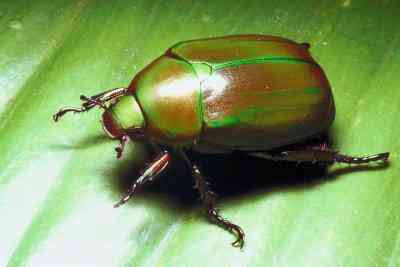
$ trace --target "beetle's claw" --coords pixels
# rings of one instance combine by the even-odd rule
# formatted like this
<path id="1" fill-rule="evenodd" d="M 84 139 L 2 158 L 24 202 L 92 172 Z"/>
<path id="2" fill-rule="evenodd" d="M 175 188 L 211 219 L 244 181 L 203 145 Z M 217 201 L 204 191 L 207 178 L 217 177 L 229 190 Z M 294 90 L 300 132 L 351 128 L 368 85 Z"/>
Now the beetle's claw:
<path id="1" fill-rule="evenodd" d="M 55 122 L 58 122 L 60 118 L 66 114 L 66 113 L 70 112 L 74 112 L 74 113 L 78 112 L 82 112 L 83 111 L 82 108 L 71 108 L 67 107 L 65 108 L 61 108 L 58 112 L 53 115 L 53 118 Z"/>
<path id="2" fill-rule="evenodd" d="M 80 100 L 82 101 L 86 101 L 86 102 L 90 100 L 90 97 L 88 97 L 84 95 L 80 95 Z"/>
<path id="3" fill-rule="evenodd" d="M 53 120 L 56 122 L 58 122 L 61 117 L 68 111 L 64 109 L 60 109 L 57 113 L 53 114 Z"/>
<path id="4" fill-rule="evenodd" d="M 58 111 L 57 113 L 53 114 L 53 119 L 56 123 L 58 121 L 61 116 Z"/>
<path id="5" fill-rule="evenodd" d="M 240 227 L 236 225 L 232 225 L 231 232 L 233 232 L 236 236 L 237 238 L 232 244 L 233 247 L 237 247 L 241 249 L 243 248 L 244 244 L 244 239 L 245 235 L 243 231 Z"/>
<path id="6" fill-rule="evenodd" d="M 123 135 L 120 139 L 120 143 L 115 149 L 115 150 L 117 153 L 117 159 L 120 159 L 121 158 L 126 144 L 129 140 L 128 136 L 127 135 Z"/>
<path id="7" fill-rule="evenodd" d="M 83 102 L 79 108 L 73 107 L 66 107 L 62 108 L 56 113 L 53 116 L 54 121 L 56 122 L 63 116 L 67 113 L 69 112 L 78 113 L 88 111 L 92 108 L 96 106 L 98 106 L 104 109 L 108 108 L 107 107 L 104 102 L 101 99 L 89 97 L 82 95 L 81 94 L 80 99 Z"/>
<path id="8" fill-rule="evenodd" d="M 384 163 L 386 163 L 388 161 L 390 153 L 389 152 L 386 152 L 378 154 L 375 156 Z"/>
<path id="9" fill-rule="evenodd" d="M 120 201 L 113 205 L 114 208 L 117 208 L 126 203 L 131 197 L 131 196 L 132 195 L 128 194 L 124 196 Z"/>
<path id="10" fill-rule="evenodd" d="M 123 152 L 123 148 L 120 146 L 119 146 L 115 148 L 116 153 L 118 154 L 116 156 L 118 160 L 119 159 L 122 157 Z"/>
<path id="11" fill-rule="evenodd" d="M 232 245 L 234 247 L 236 247 L 242 249 L 244 245 L 244 240 L 243 240 L 239 238 L 233 242 Z"/>

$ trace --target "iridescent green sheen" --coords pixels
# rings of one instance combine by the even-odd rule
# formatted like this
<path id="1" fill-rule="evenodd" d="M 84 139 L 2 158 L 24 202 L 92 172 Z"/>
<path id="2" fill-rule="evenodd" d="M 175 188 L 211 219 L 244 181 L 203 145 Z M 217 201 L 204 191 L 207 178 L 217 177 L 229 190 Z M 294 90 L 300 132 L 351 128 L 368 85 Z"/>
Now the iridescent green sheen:
<path id="1" fill-rule="evenodd" d="M 138 74 L 129 87 L 130 93 L 135 94 L 144 114 L 146 135 L 161 143 L 174 146 L 189 146 L 202 149 L 202 144 L 220 149 L 265 150 L 299 141 L 327 129 L 333 121 L 335 110 L 330 86 L 323 71 L 314 60 L 306 46 L 284 38 L 262 35 L 237 35 L 214 38 L 194 40 L 179 43 L 167 50 L 165 54 L 154 61 Z"/>
<path id="2" fill-rule="evenodd" d="M 198 143 L 214 144 L 217 148 L 248 150 L 266 150 L 279 146 L 293 143 L 318 133 L 328 128 L 333 121 L 335 111 L 332 93 L 328 82 L 323 71 L 310 54 L 307 46 L 284 38 L 260 35 L 239 35 L 188 41 L 179 43 L 168 50 L 167 54 L 191 63 L 201 79 L 201 87 L 203 118 L 204 125 Z"/>
<path id="3" fill-rule="evenodd" d="M 271 56 L 268 56 L 264 57 L 260 57 L 244 59 L 231 60 L 223 63 L 213 64 L 211 66 L 212 70 L 215 71 L 226 68 L 231 67 L 235 67 L 246 64 L 253 64 L 274 63 L 280 63 L 285 62 L 283 63 L 291 64 L 304 63 L 313 64 L 313 62 L 302 59 L 292 58 L 277 57 Z"/>
<path id="4" fill-rule="evenodd" d="M 334 117 L 334 106 L 329 84 L 319 66 L 302 61 L 290 60 L 290 64 L 286 61 L 245 64 L 227 67 L 216 71 L 206 80 L 202 83 L 203 115 L 204 125 L 200 141 L 214 144 L 219 147 L 243 150 L 265 150 L 292 143 L 316 134 L 328 128 Z"/>
<path id="5" fill-rule="evenodd" d="M 199 77 L 200 81 L 202 81 L 206 79 L 212 74 L 213 70 L 212 66 L 206 63 L 191 63 L 191 65 L 195 71 L 197 76 Z"/>
<path id="6" fill-rule="evenodd" d="M 133 96 L 128 95 L 119 98 L 117 103 L 111 106 L 110 108 L 113 118 L 119 125 L 120 129 L 128 129 L 132 128 L 141 127 L 140 128 L 144 126 L 144 118 L 141 110 L 137 102 Z"/>
<path id="7" fill-rule="evenodd" d="M 137 75 L 129 87 L 130 91 L 135 94 L 143 111 L 146 122 L 145 130 L 147 135 L 161 143 L 177 146 L 187 145 L 194 143 L 200 133 L 202 125 L 202 117 L 200 91 L 200 82 L 191 65 L 184 61 L 175 59 L 168 56 L 162 56 L 150 64 Z"/>
<path id="8" fill-rule="evenodd" d="M 226 126 L 232 126 L 240 124 L 241 119 L 237 116 L 227 116 L 223 118 L 222 118 L 219 120 L 213 120 L 208 122 L 208 127 L 213 128 L 218 128 Z"/>
<path id="9" fill-rule="evenodd" d="M 309 87 L 311 88 L 306 88 L 304 89 L 304 93 L 309 94 L 314 94 L 316 95 L 321 93 L 321 89 L 316 87 Z"/>
<path id="10" fill-rule="evenodd" d="M 299 60 L 311 63 L 315 61 L 304 47 L 298 48 L 302 46 L 288 39 L 273 36 L 257 35 L 235 35 L 225 37 L 195 40 L 179 43 L 171 48 L 167 52 L 192 63 L 207 63 L 214 71 L 226 67 L 244 64 L 250 64 L 261 63 L 270 60 L 282 60 L 286 61 L 293 60 Z"/>

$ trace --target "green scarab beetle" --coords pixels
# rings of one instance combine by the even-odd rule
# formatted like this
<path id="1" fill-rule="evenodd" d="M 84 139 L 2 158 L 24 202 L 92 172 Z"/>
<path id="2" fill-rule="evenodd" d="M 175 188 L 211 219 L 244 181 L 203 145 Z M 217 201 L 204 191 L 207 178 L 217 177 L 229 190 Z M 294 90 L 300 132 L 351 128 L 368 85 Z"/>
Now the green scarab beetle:
<path id="1" fill-rule="evenodd" d="M 325 132 L 333 122 L 335 114 L 334 101 L 329 83 L 322 69 L 311 55 L 308 43 L 298 43 L 288 39 L 265 35 L 234 35 L 221 37 L 187 41 L 176 44 L 138 73 L 127 88 L 116 88 L 91 97 L 81 96 L 82 104 L 79 108 L 62 108 L 54 116 L 55 121 L 68 112 L 85 112 L 96 106 L 103 108 L 103 127 L 108 136 L 121 142 L 116 149 L 118 159 L 122 154 L 124 146 L 129 139 L 145 139 L 159 149 L 160 153 L 143 173 L 132 185 L 129 191 L 114 207 L 118 207 L 129 200 L 137 188 L 154 179 L 171 161 L 171 150 L 177 150 L 190 167 L 202 200 L 212 221 L 232 232 L 237 237 L 234 246 L 242 247 L 244 243 L 244 232 L 239 226 L 222 217 L 215 208 L 215 196 L 209 188 L 200 170 L 185 154 L 185 150 L 195 150 L 205 153 L 228 153 L 234 151 L 240 151 L 256 156 L 274 160 L 304 162 L 318 162 L 326 164 L 341 162 L 358 164 L 379 161 L 386 162 L 390 153 L 383 153 L 361 157 L 348 156 L 329 149 L 323 144 L 312 148 L 300 145 L 292 146 Z"/>

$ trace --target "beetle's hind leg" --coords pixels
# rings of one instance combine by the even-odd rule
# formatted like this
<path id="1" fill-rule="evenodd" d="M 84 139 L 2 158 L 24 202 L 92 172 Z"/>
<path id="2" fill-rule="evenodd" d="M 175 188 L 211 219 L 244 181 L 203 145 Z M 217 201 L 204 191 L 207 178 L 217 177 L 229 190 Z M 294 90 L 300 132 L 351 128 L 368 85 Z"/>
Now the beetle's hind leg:
<path id="1" fill-rule="evenodd" d="M 58 112 L 53 115 L 53 118 L 56 122 L 64 115 L 69 112 L 78 113 L 88 111 L 94 107 L 98 106 L 104 109 L 107 109 L 106 103 L 127 94 L 127 88 L 115 88 L 93 96 L 89 96 L 81 95 L 79 99 L 83 102 L 80 107 L 65 107 L 61 108 Z"/>
<path id="2" fill-rule="evenodd" d="M 184 152 L 180 151 L 183 158 L 191 169 L 192 175 L 195 179 L 195 188 L 199 191 L 200 197 L 206 209 L 209 219 L 213 222 L 221 226 L 226 229 L 232 233 L 236 236 L 236 240 L 231 244 L 235 247 L 242 248 L 244 244 L 244 240 L 245 236 L 244 232 L 241 227 L 233 223 L 226 219 L 221 216 L 216 208 L 215 201 L 216 203 L 216 197 L 215 193 L 208 188 L 208 184 L 205 178 L 202 174 L 197 166 L 191 162 Z"/>
<path id="3" fill-rule="evenodd" d="M 362 164 L 374 162 L 379 161 L 383 163 L 386 163 L 389 157 L 389 153 L 387 152 L 377 154 L 362 156 L 351 156 L 339 153 L 338 151 L 331 150 L 325 147 L 321 147 L 319 148 L 313 148 L 302 150 L 283 151 L 272 153 L 256 152 L 258 153 L 250 153 L 250 155 L 277 161 L 307 162 L 327 164 L 339 163 L 358 164 Z"/>

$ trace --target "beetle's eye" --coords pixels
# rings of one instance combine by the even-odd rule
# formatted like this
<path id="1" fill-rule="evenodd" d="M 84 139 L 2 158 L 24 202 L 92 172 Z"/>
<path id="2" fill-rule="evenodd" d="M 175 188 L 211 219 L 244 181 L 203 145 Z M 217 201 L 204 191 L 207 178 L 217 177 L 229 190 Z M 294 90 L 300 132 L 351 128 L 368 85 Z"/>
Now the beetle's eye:
<path id="1" fill-rule="evenodd" d="M 103 113 L 102 120 L 102 124 L 104 132 L 111 138 L 114 139 L 118 139 L 125 135 L 124 132 L 123 132 L 115 121 L 112 114 L 109 110 L 107 110 Z"/>

